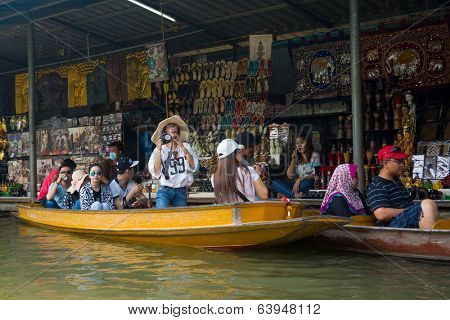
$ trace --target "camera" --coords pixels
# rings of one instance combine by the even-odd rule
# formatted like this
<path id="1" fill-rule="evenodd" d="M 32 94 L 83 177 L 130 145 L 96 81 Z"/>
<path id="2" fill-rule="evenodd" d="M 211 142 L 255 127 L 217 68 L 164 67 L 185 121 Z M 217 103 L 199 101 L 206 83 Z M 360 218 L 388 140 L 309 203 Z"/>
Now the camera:
<path id="1" fill-rule="evenodd" d="M 162 144 L 166 144 L 171 142 L 172 141 L 172 137 L 171 135 L 166 133 L 167 134 L 163 134 L 160 139 L 162 140 Z"/>

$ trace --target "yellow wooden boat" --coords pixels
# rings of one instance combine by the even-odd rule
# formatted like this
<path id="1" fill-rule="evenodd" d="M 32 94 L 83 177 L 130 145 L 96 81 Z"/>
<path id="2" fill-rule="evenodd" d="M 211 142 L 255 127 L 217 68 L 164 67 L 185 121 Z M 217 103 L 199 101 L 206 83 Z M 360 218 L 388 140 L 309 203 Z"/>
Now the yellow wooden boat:
<path id="1" fill-rule="evenodd" d="M 302 212 L 301 204 L 288 204 L 277 201 L 265 201 L 263 202 L 221 205 L 196 206 L 180 208 L 101 211 L 82 211 L 49 209 L 31 206 L 19 206 L 19 211 L 15 215 L 24 222 L 78 233 L 93 234 L 100 237 L 112 237 L 129 241 L 209 248 L 234 248 L 258 246 L 271 246 L 288 244 L 348 222 L 347 218 L 320 216 Z"/>

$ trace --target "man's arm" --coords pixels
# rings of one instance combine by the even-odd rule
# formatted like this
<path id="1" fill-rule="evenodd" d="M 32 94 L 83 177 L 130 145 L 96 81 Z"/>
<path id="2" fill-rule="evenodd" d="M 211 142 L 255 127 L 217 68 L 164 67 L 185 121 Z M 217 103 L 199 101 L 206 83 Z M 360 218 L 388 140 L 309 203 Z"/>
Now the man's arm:
<path id="1" fill-rule="evenodd" d="M 383 208 L 379 208 L 374 211 L 374 213 L 375 217 L 379 220 L 381 221 L 388 222 L 394 218 L 406 209 Z"/>

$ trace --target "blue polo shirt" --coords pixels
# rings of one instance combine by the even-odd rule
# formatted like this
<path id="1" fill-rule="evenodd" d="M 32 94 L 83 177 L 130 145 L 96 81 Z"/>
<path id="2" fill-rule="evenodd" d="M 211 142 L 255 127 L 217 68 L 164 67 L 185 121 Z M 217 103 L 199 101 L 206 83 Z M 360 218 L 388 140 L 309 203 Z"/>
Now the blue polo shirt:
<path id="1" fill-rule="evenodd" d="M 374 211 L 380 208 L 385 208 L 406 209 L 414 204 L 412 199 L 408 191 L 404 186 L 403 183 L 398 180 L 396 181 L 387 180 L 376 175 L 372 182 L 367 190 L 367 201 L 373 213 Z"/>

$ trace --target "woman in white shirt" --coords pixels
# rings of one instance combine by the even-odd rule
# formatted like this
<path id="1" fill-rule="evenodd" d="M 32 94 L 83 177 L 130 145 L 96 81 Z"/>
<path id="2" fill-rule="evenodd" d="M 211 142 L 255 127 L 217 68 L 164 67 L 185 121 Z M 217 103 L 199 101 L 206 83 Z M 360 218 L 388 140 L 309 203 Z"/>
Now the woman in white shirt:
<path id="1" fill-rule="evenodd" d="M 187 206 L 187 188 L 193 183 L 193 173 L 198 165 L 198 159 L 191 147 L 187 142 L 189 135 L 189 130 L 185 122 L 177 115 L 161 121 L 152 137 L 151 141 L 157 145 L 151 156 L 149 162 L 149 170 L 154 179 L 160 179 L 160 185 L 156 197 L 156 208 L 167 208 L 171 204 L 175 207 L 180 207 Z M 167 143 L 162 140 L 171 141 Z"/>
<path id="2" fill-rule="evenodd" d="M 239 145 L 233 140 L 229 139 L 225 139 L 218 145 L 217 150 L 218 161 L 216 171 L 211 180 L 214 187 L 215 197 L 217 203 L 226 203 L 243 202 L 256 201 L 256 195 L 262 200 L 268 199 L 268 190 L 264 185 L 257 172 L 251 167 L 242 165 L 241 160 L 241 151 L 245 146 Z"/>

